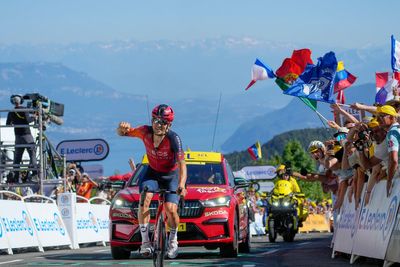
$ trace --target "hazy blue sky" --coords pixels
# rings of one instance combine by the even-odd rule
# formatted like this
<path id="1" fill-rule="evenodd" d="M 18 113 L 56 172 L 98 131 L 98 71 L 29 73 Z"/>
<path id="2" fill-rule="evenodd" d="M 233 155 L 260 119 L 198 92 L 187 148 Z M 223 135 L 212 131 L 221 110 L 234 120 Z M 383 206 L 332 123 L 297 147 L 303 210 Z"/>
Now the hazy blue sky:
<path id="1" fill-rule="evenodd" d="M 157 40 L 161 39 L 178 40 L 186 40 L 225 36 L 248 36 L 262 39 L 297 43 L 301 42 L 346 47 L 359 47 L 368 44 L 386 44 L 393 33 L 400 39 L 399 15 L 400 1 L 344 0 L 327 1 L 251 0 L 246 1 L 230 0 L 207 0 L 195 1 L 183 0 L 155 1 L 151 0 L 137 1 L 70 0 L 66 1 L 44 0 L 7 0 L 0 3 L 0 43 L 9 44 L 25 42 L 32 43 L 61 43 L 124 40 Z"/>

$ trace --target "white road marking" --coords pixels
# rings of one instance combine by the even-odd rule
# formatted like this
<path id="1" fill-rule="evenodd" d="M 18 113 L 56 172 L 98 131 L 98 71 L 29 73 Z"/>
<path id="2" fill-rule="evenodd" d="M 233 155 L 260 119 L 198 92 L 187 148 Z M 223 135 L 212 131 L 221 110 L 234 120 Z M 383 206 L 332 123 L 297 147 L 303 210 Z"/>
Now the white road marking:
<path id="1" fill-rule="evenodd" d="M 310 244 L 312 242 L 303 242 L 296 245 L 300 246 L 305 245 L 307 244 Z"/>
<path id="2" fill-rule="evenodd" d="M 257 265 L 242 265 L 242 267 L 255 267 Z"/>
<path id="3" fill-rule="evenodd" d="M 101 250 L 97 250 L 93 251 L 97 253 L 98 252 L 108 252 L 111 250 L 109 249 L 103 249 Z"/>
<path id="4" fill-rule="evenodd" d="M 7 264 L 15 262 L 19 262 L 24 260 L 22 259 L 17 259 L 15 260 L 3 262 L 0 262 L 0 265 Z"/>
<path id="5" fill-rule="evenodd" d="M 266 255 L 274 253 L 280 250 L 278 249 L 275 249 L 262 253 L 262 255 Z"/>

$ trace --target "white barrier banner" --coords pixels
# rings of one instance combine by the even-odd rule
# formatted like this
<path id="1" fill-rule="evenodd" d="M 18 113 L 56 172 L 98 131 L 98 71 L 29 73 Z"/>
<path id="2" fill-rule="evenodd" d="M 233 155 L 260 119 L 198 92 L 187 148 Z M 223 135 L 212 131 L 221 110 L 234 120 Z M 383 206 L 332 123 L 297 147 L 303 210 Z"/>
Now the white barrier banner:
<path id="1" fill-rule="evenodd" d="M 394 225 L 399 204 L 400 192 L 400 179 L 394 179 L 392 193 L 389 198 L 386 195 L 386 180 L 381 181 L 374 186 L 369 204 L 361 209 L 353 250 L 353 254 L 373 258 L 384 259 L 390 238 Z"/>
<path id="2" fill-rule="evenodd" d="M 34 247 L 39 247 L 39 243 L 37 237 L 33 222 L 29 215 L 24 202 L 23 201 L 7 200 L 0 200 L 0 216 L 4 229 L 7 238 L 9 242 L 11 248 Z"/>
<path id="3" fill-rule="evenodd" d="M 0 220 L 0 249 L 8 249 L 9 247 L 9 246 L 6 234 L 5 229 L 3 225 L 2 220 Z"/>
<path id="4" fill-rule="evenodd" d="M 396 221 L 388 247 L 388 250 L 386 256 L 386 260 L 390 261 L 391 262 L 400 262 L 400 214 L 400 209 L 398 212 Z"/>
<path id="5" fill-rule="evenodd" d="M 101 240 L 105 242 L 109 242 L 109 213 L 110 205 L 91 204 L 91 209 L 99 227 L 99 228 L 98 232 L 101 237 Z"/>
<path id="6" fill-rule="evenodd" d="M 334 240 L 334 246 L 333 251 L 339 251 L 344 253 L 351 254 L 352 250 L 354 237 L 356 232 L 356 226 L 357 218 L 359 215 L 359 210 L 355 211 L 354 197 L 352 202 L 350 204 L 348 197 L 347 197 L 349 189 L 347 189 L 343 203 L 338 216 L 334 231 L 335 231 Z"/>
<path id="7" fill-rule="evenodd" d="M 99 232 L 100 228 L 97 221 L 97 218 L 91 209 L 91 204 L 87 203 L 76 203 L 76 231 L 77 243 L 81 243 L 96 242 L 103 241 L 101 236 Z"/>
<path id="8" fill-rule="evenodd" d="M 26 206 L 35 227 L 40 244 L 44 247 L 66 245 L 72 245 L 67 231 L 59 211 L 57 207 L 54 203 L 37 203 L 25 202 Z"/>

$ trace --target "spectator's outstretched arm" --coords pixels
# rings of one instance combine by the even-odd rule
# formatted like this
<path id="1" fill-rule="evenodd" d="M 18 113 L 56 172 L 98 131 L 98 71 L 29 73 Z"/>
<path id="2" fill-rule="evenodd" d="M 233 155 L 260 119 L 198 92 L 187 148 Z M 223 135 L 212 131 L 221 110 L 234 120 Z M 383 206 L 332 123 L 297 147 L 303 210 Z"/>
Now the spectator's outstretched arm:
<path id="1" fill-rule="evenodd" d="M 350 121 L 354 123 L 359 123 L 359 121 L 352 115 L 345 110 L 341 108 L 338 104 L 332 104 L 331 107 L 334 111 L 335 112 L 339 113 L 337 114 L 342 114 L 344 116 Z"/>
<path id="2" fill-rule="evenodd" d="M 132 171 L 135 172 L 136 170 L 136 166 L 134 161 L 131 157 L 128 162 Z"/>
<path id="3" fill-rule="evenodd" d="M 370 106 L 362 104 L 356 102 L 352 104 L 351 103 L 350 107 L 357 110 L 363 110 L 373 114 L 376 113 L 377 109 L 378 108 L 374 106 Z"/>

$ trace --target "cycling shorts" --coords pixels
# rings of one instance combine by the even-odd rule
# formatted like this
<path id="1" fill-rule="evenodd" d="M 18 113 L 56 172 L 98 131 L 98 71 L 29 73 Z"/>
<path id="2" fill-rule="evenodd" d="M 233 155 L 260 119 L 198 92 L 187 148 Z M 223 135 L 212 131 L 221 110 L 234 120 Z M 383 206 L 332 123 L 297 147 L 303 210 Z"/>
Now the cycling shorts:
<path id="1" fill-rule="evenodd" d="M 154 192 L 160 189 L 164 189 L 175 192 L 178 188 L 179 179 L 178 176 L 178 170 L 170 171 L 172 172 L 164 173 L 158 172 L 150 168 L 149 166 L 146 173 L 143 177 L 139 182 L 139 190 L 141 193 L 146 185 L 148 188 L 148 192 Z M 165 194 L 165 202 L 174 203 L 178 205 L 179 201 L 179 194 Z"/>

